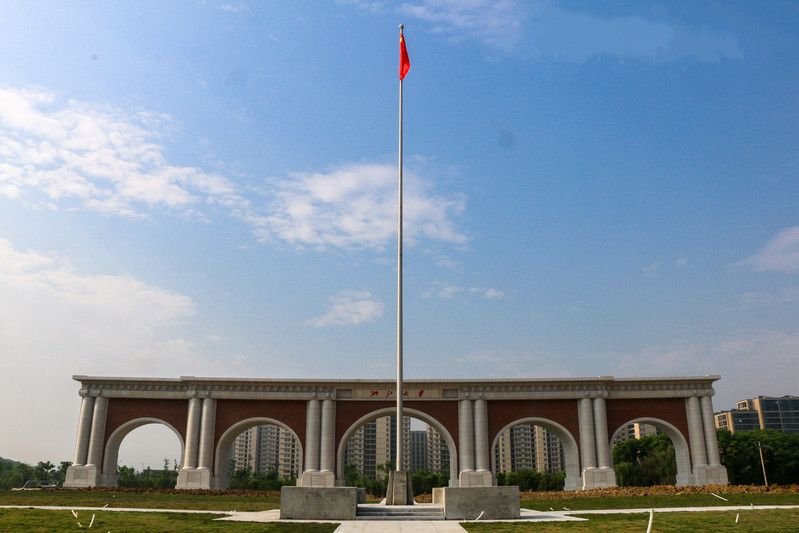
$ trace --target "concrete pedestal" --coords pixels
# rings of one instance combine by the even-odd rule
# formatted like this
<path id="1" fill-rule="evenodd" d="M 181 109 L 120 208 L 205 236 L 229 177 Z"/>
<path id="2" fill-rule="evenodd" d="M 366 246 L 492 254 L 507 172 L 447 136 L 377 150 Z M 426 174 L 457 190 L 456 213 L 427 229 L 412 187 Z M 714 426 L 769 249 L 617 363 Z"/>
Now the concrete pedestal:
<path id="1" fill-rule="evenodd" d="M 211 471 L 207 469 L 185 468 L 179 472 L 176 485 L 176 489 L 183 489 L 187 490 L 194 489 L 211 489 Z"/>
<path id="2" fill-rule="evenodd" d="M 517 486 L 502 486 L 500 487 L 442 487 L 433 489 L 433 503 L 443 506 L 446 520 L 455 520 L 496 519 L 515 519 L 520 517 L 520 501 L 519 490 Z"/>
<path id="3" fill-rule="evenodd" d="M 280 519 L 328 520 L 356 520 L 358 489 L 354 487 L 300 487 L 285 486 L 281 487 Z"/>
<path id="4" fill-rule="evenodd" d="M 68 467 L 65 477 L 63 487 L 68 488 L 84 488 L 100 486 L 100 473 L 98 468 L 93 465 L 73 465 Z"/>
<path id="5" fill-rule="evenodd" d="M 410 472 L 404 471 L 391 471 L 389 474 L 386 499 L 386 505 L 413 505 L 413 493 Z"/>
<path id="6" fill-rule="evenodd" d="M 335 473 L 328 471 L 324 472 L 318 471 L 304 471 L 297 481 L 297 486 L 306 487 L 335 487 Z"/>
<path id="7" fill-rule="evenodd" d="M 694 468 L 694 484 L 697 485 L 719 484 L 728 485 L 728 476 L 726 468 L 721 465 L 700 465 Z"/>
<path id="8" fill-rule="evenodd" d="M 459 480 L 459 487 L 489 487 L 493 486 L 493 477 L 491 471 L 466 471 L 460 473 Z"/>
<path id="9" fill-rule="evenodd" d="M 599 488 L 617 487 L 615 472 L 612 468 L 606 467 L 602 467 L 600 468 L 588 468 L 583 471 L 583 489 L 587 490 Z"/>

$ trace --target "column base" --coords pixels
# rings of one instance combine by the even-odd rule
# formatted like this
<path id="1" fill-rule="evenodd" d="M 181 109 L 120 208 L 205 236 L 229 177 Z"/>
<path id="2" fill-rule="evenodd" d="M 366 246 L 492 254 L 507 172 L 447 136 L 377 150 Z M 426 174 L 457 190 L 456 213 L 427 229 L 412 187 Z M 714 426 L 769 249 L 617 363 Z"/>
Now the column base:
<path id="1" fill-rule="evenodd" d="M 725 485 L 729 484 L 727 471 L 725 467 L 721 465 L 699 465 L 694 468 L 694 485 L 705 485 L 714 484 Z"/>
<path id="2" fill-rule="evenodd" d="M 100 472 L 96 465 L 70 465 L 67 470 L 63 487 L 68 488 L 86 488 L 100 486 Z"/>
<path id="3" fill-rule="evenodd" d="M 335 487 L 335 474 L 330 471 L 304 471 L 301 476 L 297 480 L 297 486 L 306 487 Z"/>
<path id="4" fill-rule="evenodd" d="M 410 471 L 389 471 L 386 500 L 386 505 L 414 505 Z"/>
<path id="5" fill-rule="evenodd" d="M 491 471 L 466 471 L 460 473 L 459 480 L 459 487 L 489 487 L 493 486 L 493 477 Z"/>
<path id="6" fill-rule="evenodd" d="M 578 476 L 571 476 L 567 475 L 564 482 L 564 491 L 576 491 L 581 489 L 582 485 L 582 479 Z"/>
<path id="7" fill-rule="evenodd" d="M 613 468 L 607 467 L 602 467 L 600 468 L 587 468 L 583 471 L 582 484 L 583 490 L 587 490 L 599 488 L 617 487 L 615 472 Z"/>
<path id="8" fill-rule="evenodd" d="M 198 489 L 211 489 L 211 471 L 207 469 L 183 468 L 179 473 L 175 489 L 185 490 Z"/>

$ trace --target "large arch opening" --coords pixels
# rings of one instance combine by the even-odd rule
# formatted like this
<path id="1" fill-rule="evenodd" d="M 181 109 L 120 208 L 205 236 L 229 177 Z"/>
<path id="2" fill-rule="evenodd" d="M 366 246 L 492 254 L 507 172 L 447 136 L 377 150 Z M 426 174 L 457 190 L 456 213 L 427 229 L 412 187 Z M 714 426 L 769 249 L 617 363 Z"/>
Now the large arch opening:
<path id="1" fill-rule="evenodd" d="M 613 451 L 611 458 L 616 475 L 617 483 L 621 486 L 633 484 L 650 484 L 647 480 L 657 478 L 659 483 L 675 484 L 677 486 L 693 485 L 693 476 L 691 472 L 690 451 L 687 440 L 675 426 L 661 419 L 650 417 L 640 417 L 628 421 L 615 430 L 611 436 L 610 445 Z M 673 447 L 673 455 L 664 447 L 658 435 L 663 436 L 668 439 Z M 650 474 L 645 469 L 649 468 L 649 463 L 657 464 L 661 470 Z M 646 446 L 642 449 L 633 439 L 645 442 Z M 655 450 L 651 458 L 644 457 L 649 452 L 648 448 Z M 617 464 L 617 459 L 627 459 L 624 465 Z M 669 462 L 673 459 L 674 463 Z"/>
<path id="2" fill-rule="evenodd" d="M 361 417 L 346 430 L 337 443 L 336 472 L 337 485 L 345 485 L 354 466 L 362 476 L 378 476 L 387 470 L 386 463 L 393 465 L 395 454 L 395 434 L 391 432 L 396 430 L 395 408 L 389 407 L 375 410 Z M 405 407 L 403 416 L 407 440 L 405 448 L 407 456 L 403 457 L 411 472 L 417 471 L 420 477 L 434 486 L 441 484 L 457 487 L 457 452 L 453 438 L 443 425 L 434 418 L 419 410 Z M 445 482 L 441 483 L 434 481 L 441 478 L 436 475 L 425 478 L 426 473 L 432 474 L 443 473 Z"/>
<path id="3" fill-rule="evenodd" d="M 249 484 L 256 488 L 261 485 L 279 485 L 294 481 L 302 471 L 303 452 L 301 442 L 296 434 L 290 427 L 278 420 L 267 417 L 253 417 L 238 422 L 227 429 L 220 438 L 216 447 L 212 485 L 216 489 L 228 488 L 232 482 Z M 243 477 L 248 477 L 250 481 L 246 481 Z"/>
<path id="4" fill-rule="evenodd" d="M 529 477 L 537 478 L 537 482 L 548 484 L 543 488 L 552 489 L 576 490 L 581 484 L 579 464 L 579 451 L 576 440 L 565 427 L 548 419 L 537 417 L 526 417 L 511 422 L 498 432 L 491 445 L 491 458 L 492 472 L 495 479 L 501 479 L 509 473 L 524 471 L 538 472 L 543 475 Z"/>
<path id="5" fill-rule="evenodd" d="M 108 438 L 105 447 L 100 483 L 101 486 L 136 486 L 154 488 L 174 488 L 183 455 L 184 441 L 180 432 L 173 426 L 164 420 L 148 417 L 143 417 L 126 422 L 114 430 Z M 120 464 L 120 449 L 124 462 L 133 464 Z"/>

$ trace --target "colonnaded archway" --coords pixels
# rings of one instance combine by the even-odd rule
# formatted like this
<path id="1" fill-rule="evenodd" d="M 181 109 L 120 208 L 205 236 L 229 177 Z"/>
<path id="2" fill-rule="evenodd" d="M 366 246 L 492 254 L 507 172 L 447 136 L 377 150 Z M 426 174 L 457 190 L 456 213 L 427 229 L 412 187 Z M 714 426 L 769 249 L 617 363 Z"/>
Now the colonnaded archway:
<path id="1" fill-rule="evenodd" d="M 419 410 L 403 406 L 403 416 L 418 419 L 432 427 L 443 437 L 446 443 L 450 458 L 449 473 L 449 486 L 458 486 L 458 458 L 454 439 L 444 426 L 434 418 Z M 363 416 L 350 425 L 337 442 L 336 471 L 336 479 L 343 483 L 344 478 L 345 458 L 345 448 L 350 438 L 359 428 L 368 423 L 379 418 L 396 414 L 396 407 L 387 407 L 372 411 Z"/>
<path id="2" fill-rule="evenodd" d="M 301 441 L 295 432 L 288 426 L 279 420 L 267 417 L 253 417 L 242 420 L 231 426 L 222 434 L 217 444 L 214 460 L 213 482 L 214 488 L 221 489 L 227 488 L 230 481 L 229 463 L 229 459 L 232 447 L 235 440 L 240 434 L 256 426 L 271 425 L 277 426 L 283 431 L 287 431 L 293 438 L 298 451 L 298 472 L 302 473 L 304 455 Z"/>
<path id="3" fill-rule="evenodd" d="M 691 468 L 690 451 L 689 445 L 684 435 L 673 425 L 659 418 L 645 417 L 639 417 L 628 421 L 617 428 L 610 437 L 609 446 L 612 451 L 614 441 L 627 426 L 637 423 L 650 425 L 655 427 L 669 438 L 673 444 L 675 455 L 677 471 L 675 482 L 676 486 L 684 486 L 693 484 L 693 477 Z M 613 455 L 611 452 L 611 461 L 613 461 Z"/>
<path id="4" fill-rule="evenodd" d="M 501 435 L 507 430 L 515 426 L 526 424 L 543 427 L 558 438 L 563 447 L 564 457 L 563 468 L 566 474 L 564 485 L 564 490 L 576 490 L 580 485 L 581 480 L 579 458 L 579 450 L 576 439 L 565 427 L 553 421 L 538 417 L 526 417 L 515 420 L 503 427 L 497 434 L 492 442 L 490 450 L 492 473 L 495 479 L 498 472 L 498 466 L 496 462 L 496 448 Z"/>
<path id="5" fill-rule="evenodd" d="M 164 426 L 171 430 L 177 438 L 180 444 L 180 453 L 179 458 L 183 457 L 185 443 L 182 435 L 173 425 L 161 419 L 148 417 L 140 417 L 126 422 L 115 429 L 108 438 L 105 447 L 101 477 L 103 486 L 117 486 L 117 471 L 119 452 L 120 447 L 125 438 L 133 431 L 148 424 L 159 424 Z"/>

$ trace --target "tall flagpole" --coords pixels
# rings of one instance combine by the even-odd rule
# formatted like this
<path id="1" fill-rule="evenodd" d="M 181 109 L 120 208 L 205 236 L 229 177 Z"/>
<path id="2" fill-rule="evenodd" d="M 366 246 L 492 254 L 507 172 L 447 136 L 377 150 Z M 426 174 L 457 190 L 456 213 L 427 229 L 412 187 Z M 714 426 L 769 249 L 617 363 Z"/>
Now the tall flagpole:
<path id="1" fill-rule="evenodd" d="M 403 470 L 403 433 L 404 427 L 403 422 L 403 79 L 400 75 L 399 86 L 398 169 L 398 209 L 397 274 L 397 330 L 396 353 L 397 376 L 396 387 L 396 448 L 395 469 L 398 473 Z M 400 39 L 403 38 L 404 25 L 399 24 Z"/>

